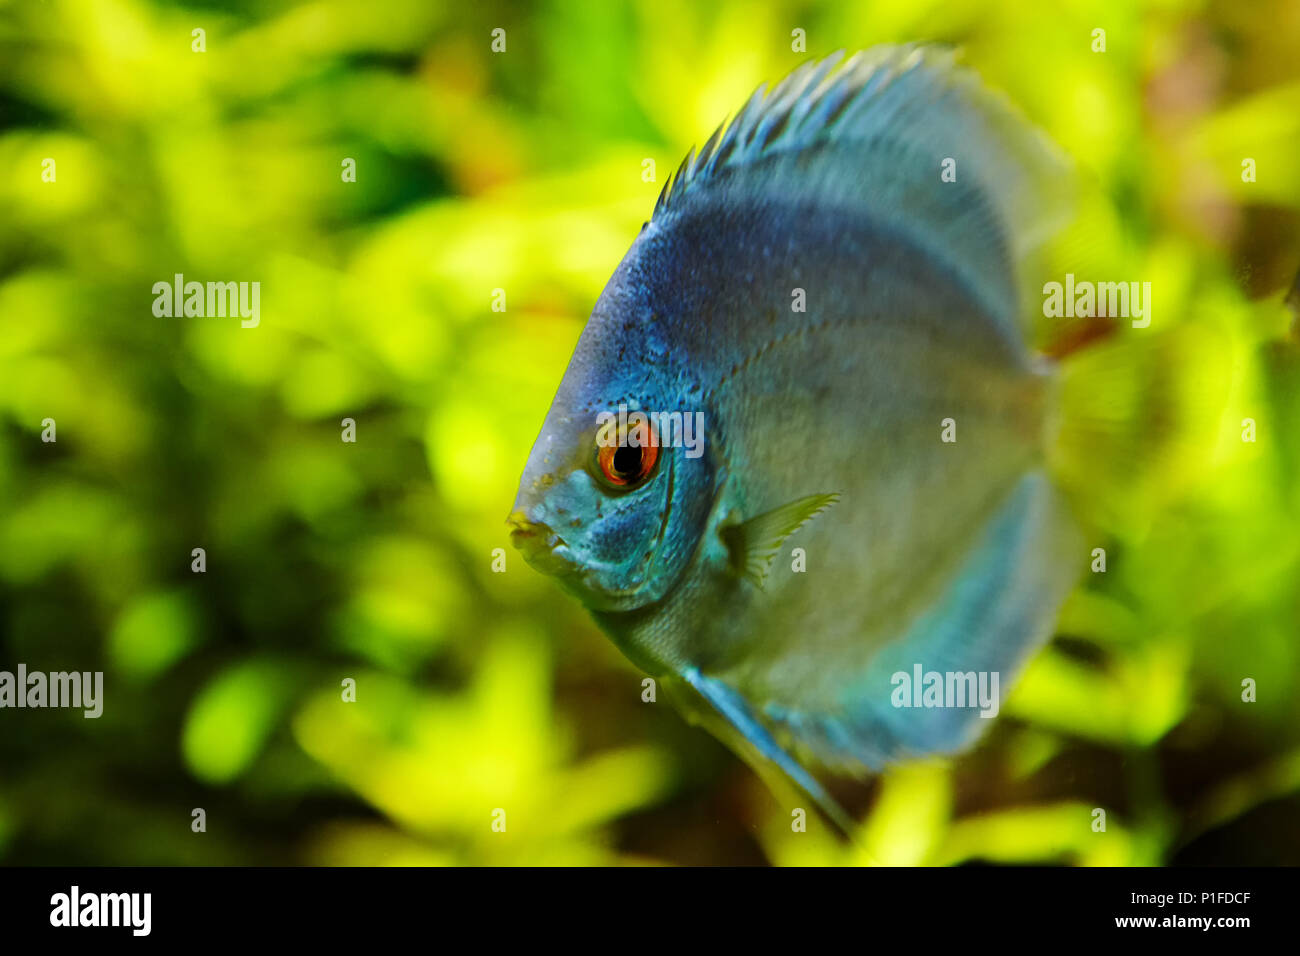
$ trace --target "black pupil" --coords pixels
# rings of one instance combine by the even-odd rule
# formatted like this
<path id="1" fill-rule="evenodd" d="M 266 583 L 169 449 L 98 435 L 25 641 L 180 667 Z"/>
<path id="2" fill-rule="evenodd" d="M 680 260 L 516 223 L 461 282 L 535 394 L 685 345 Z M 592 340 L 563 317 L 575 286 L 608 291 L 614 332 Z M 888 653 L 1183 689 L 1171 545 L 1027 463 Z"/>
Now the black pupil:
<path id="1" fill-rule="evenodd" d="M 621 446 L 616 451 L 613 457 L 613 470 L 616 475 L 624 478 L 638 474 L 641 466 L 641 451 L 640 447 Z"/>

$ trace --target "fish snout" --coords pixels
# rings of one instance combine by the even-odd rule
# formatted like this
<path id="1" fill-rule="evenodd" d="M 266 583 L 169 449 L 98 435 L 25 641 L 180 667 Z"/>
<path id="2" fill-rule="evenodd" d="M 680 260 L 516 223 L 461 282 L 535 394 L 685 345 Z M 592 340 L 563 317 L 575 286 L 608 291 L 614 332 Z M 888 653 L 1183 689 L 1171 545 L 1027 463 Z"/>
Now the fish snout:
<path id="1" fill-rule="evenodd" d="M 506 522 L 510 528 L 511 543 L 535 569 L 548 574 L 559 574 L 573 570 L 575 564 L 569 557 L 566 542 L 546 523 L 532 519 L 522 510 L 516 510 L 509 515 Z"/>

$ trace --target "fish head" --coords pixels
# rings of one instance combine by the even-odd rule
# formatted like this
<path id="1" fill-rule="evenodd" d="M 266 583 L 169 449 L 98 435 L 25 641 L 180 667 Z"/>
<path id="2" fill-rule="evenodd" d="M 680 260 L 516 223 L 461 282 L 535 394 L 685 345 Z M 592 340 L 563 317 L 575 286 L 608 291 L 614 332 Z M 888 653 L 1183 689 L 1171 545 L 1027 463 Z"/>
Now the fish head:
<path id="1" fill-rule="evenodd" d="M 610 309 L 608 289 L 582 336 L 529 457 L 509 522 L 512 542 L 535 569 L 550 574 L 594 611 L 630 611 L 659 601 L 683 574 L 707 523 L 715 485 L 711 446 L 705 442 L 698 393 L 652 344 L 653 320 L 646 314 L 629 319 L 627 307 Z M 684 427 L 688 442 L 679 441 Z"/>

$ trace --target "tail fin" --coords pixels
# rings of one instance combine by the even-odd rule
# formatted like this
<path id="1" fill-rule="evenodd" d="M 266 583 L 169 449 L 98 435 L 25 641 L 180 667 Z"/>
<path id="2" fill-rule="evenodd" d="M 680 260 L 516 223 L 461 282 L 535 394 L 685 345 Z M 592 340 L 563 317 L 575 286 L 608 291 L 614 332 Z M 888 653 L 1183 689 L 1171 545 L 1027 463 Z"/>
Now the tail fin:
<path id="1" fill-rule="evenodd" d="M 1227 402 L 1230 380 L 1229 351 L 1211 329 L 1189 323 L 1162 330 L 1125 328 L 1126 323 L 1112 325 L 1112 333 L 1099 336 L 1094 331 L 1070 344 L 1078 347 L 1054 350 L 1061 359 L 1060 393 L 1055 440 L 1049 446 L 1049 459 L 1054 476 L 1071 499 L 1080 518 L 1088 525 L 1140 531 L 1163 503 L 1178 495 L 1205 467 L 1218 436 L 1218 420 Z"/>

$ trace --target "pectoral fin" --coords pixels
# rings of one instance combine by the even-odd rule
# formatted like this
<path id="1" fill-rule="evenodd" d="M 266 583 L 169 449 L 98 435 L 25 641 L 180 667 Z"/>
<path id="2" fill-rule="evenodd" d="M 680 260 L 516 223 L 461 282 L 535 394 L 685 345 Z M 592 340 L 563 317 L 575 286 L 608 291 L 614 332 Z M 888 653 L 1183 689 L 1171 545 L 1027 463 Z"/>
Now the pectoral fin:
<path id="1" fill-rule="evenodd" d="M 733 570 L 751 579 L 758 588 L 763 588 L 772 563 L 786 539 L 804 524 L 839 500 L 839 494 L 811 494 L 741 523 L 722 528 L 721 535 L 730 552 Z"/>

